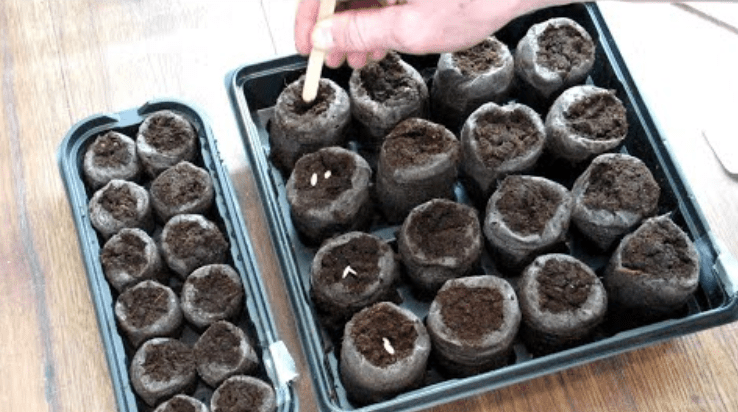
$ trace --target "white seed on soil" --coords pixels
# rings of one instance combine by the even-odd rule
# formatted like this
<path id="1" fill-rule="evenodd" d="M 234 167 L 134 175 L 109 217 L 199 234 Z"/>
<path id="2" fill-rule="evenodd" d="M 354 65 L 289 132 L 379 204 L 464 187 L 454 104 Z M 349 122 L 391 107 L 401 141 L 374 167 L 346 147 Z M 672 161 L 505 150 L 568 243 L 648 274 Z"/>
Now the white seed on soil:
<path id="1" fill-rule="evenodd" d="M 349 274 L 354 275 L 358 274 L 357 273 L 351 266 L 347 266 L 344 270 L 343 273 L 342 278 L 346 278 Z"/>
<path id="2" fill-rule="evenodd" d="M 327 179 L 331 177 L 332 173 L 330 170 L 327 170 L 324 175 L 324 178 Z"/>
<path id="3" fill-rule="evenodd" d="M 388 338 L 382 338 L 383 340 L 384 349 L 391 355 L 393 355 L 395 354 L 395 350 L 392 346 Z"/>
<path id="4" fill-rule="evenodd" d="M 310 183 L 312 187 L 317 185 L 318 177 L 316 173 L 313 173 L 311 177 Z"/>

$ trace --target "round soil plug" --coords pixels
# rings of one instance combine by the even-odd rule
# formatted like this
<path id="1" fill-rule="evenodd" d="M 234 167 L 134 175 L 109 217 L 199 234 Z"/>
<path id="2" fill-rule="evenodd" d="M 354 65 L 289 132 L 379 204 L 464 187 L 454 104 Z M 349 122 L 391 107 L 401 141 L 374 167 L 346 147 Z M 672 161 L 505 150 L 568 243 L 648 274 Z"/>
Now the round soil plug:
<path id="1" fill-rule="evenodd" d="M 185 317 L 197 330 L 203 330 L 215 322 L 222 320 L 233 319 L 238 316 L 243 306 L 245 292 L 238 273 L 230 265 L 220 264 L 214 264 L 201 267 L 192 272 L 186 279 L 182 288 L 181 297 L 182 309 Z"/>
<path id="2" fill-rule="evenodd" d="M 350 400 L 361 405 L 387 400 L 401 393 L 415 388 L 422 384 L 431 347 L 430 338 L 421 320 L 411 312 L 389 302 L 380 302 L 357 313 L 346 325 L 340 355 L 340 370 L 341 378 Z"/>
<path id="3" fill-rule="evenodd" d="M 157 246 L 153 239 L 142 230 L 133 228 L 124 228 L 108 240 L 104 245 L 100 255 L 100 259 L 106 279 L 116 291 L 121 292 L 142 281 L 149 280 L 156 280 L 160 282 L 165 282 L 167 277 L 162 259 Z"/>
<path id="4" fill-rule="evenodd" d="M 139 228 L 149 233 L 154 229 L 153 215 L 148 191 L 135 183 L 117 179 L 111 181 L 103 187 L 94 193 L 89 203 L 89 216 L 92 225 L 104 239 L 108 239 L 124 228 Z"/>
<path id="5" fill-rule="evenodd" d="M 131 362 L 130 370 L 131 382 L 134 390 L 144 401 L 148 405 L 153 407 L 176 394 L 191 392 L 195 387 L 197 379 L 196 366 L 192 349 L 178 340 L 167 338 L 155 338 L 145 342 L 136 352 Z"/>
<path id="6" fill-rule="evenodd" d="M 613 302 L 621 309 L 630 309 L 647 318 L 672 315 L 682 308 L 693 296 L 699 285 L 699 257 L 694 245 L 686 233 L 667 216 L 664 215 L 647 219 L 636 231 L 624 237 L 612 256 L 603 280 Z"/>
<path id="7" fill-rule="evenodd" d="M 582 343 L 591 336 L 595 328 L 603 321 L 607 308 L 607 295 L 601 281 L 587 265 L 573 257 L 563 254 L 548 254 L 537 257 L 524 271 L 519 284 L 519 292 L 520 306 L 523 316 L 521 336 L 529 350 L 535 354 L 540 355 L 568 348 Z"/>
<path id="8" fill-rule="evenodd" d="M 164 223 L 176 214 L 205 214 L 211 207 L 214 197 L 214 189 L 212 180 L 209 174 L 205 169 L 198 167 L 187 161 L 183 161 L 162 172 L 152 183 L 150 190 L 152 205 L 157 216 Z"/>
<path id="9" fill-rule="evenodd" d="M 643 219 L 656 213 L 660 192 L 660 188 L 647 166 L 638 158 L 623 154 L 604 154 L 597 157 L 576 181 L 572 189 L 572 193 L 575 202 L 572 214 L 572 220 L 576 227 L 602 250 L 606 250 L 623 235 L 633 230 Z"/>
<path id="10" fill-rule="evenodd" d="M 345 323 L 358 311 L 382 300 L 389 300 L 396 292 L 396 283 L 399 277 L 399 265 L 389 244 L 377 236 L 360 232 L 349 232 L 326 241 L 316 253 L 312 262 L 310 275 L 311 295 L 324 326 L 331 331 L 341 331 Z"/>
<path id="11" fill-rule="evenodd" d="M 152 280 L 148 280 L 140 283 L 123 292 L 116 301 L 114 310 L 117 322 L 133 346 L 137 347 L 146 340 L 158 337 L 175 337 L 179 332 L 183 322 L 183 317 L 179 300 L 176 295 L 170 288 Z"/>
<path id="12" fill-rule="evenodd" d="M 376 188 L 381 210 L 390 223 L 400 223 L 415 206 L 436 198 L 452 199 L 454 195 L 453 190 L 457 179 L 460 156 L 460 144 L 456 137 L 447 129 L 441 125 L 422 119 L 414 118 L 403 121 L 388 135 L 380 151 L 377 174 Z"/>
<path id="13" fill-rule="evenodd" d="M 243 330 L 226 321 L 219 321 L 212 324 L 199 338 L 194 347 L 198 373 L 207 384 L 214 388 L 218 386 L 229 377 L 242 374 L 253 374 L 259 366 L 259 360 L 257 354 Z"/>
<path id="14" fill-rule="evenodd" d="M 500 106 L 494 103 L 487 103 L 480 107 L 469 116 L 461 131 L 462 160 L 461 167 L 462 180 L 471 197 L 480 204 L 487 202 L 500 179 L 510 174 L 521 174 L 532 170 L 543 151 L 546 137 L 543 121 L 537 112 L 527 106 L 516 103 L 510 103 L 504 106 Z"/>
<path id="15" fill-rule="evenodd" d="M 175 215 L 165 224 L 161 237 L 161 246 L 162 254 L 167 265 L 183 279 L 184 279 L 197 268 L 210 264 L 225 263 L 229 245 L 222 233 L 215 224 L 200 215 L 192 214 Z"/>
<path id="16" fill-rule="evenodd" d="M 86 150 L 83 161 L 83 172 L 86 180 L 93 190 L 97 190 L 113 179 L 135 181 L 139 176 L 141 167 L 136 149 L 135 140 L 121 133 L 113 131 L 109 131 L 97 137 Z"/>
<path id="17" fill-rule="evenodd" d="M 346 143 L 347 133 L 351 119 L 350 99 L 346 91 L 330 79 L 324 78 L 320 79 L 317 97 L 310 103 L 302 101 L 302 93 L 304 82 L 304 76 L 290 84 L 282 91 L 277 99 L 269 136 L 270 150 L 270 157 L 275 166 L 287 174 L 291 171 L 298 159 L 305 154 L 313 152 L 324 147 L 335 146 L 342 146 Z"/>
<path id="18" fill-rule="evenodd" d="M 547 149 L 555 156 L 576 163 L 584 161 L 602 153 L 615 148 L 623 142 L 628 133 L 628 125 L 626 109 L 621 101 L 615 96 L 615 92 L 589 85 L 582 85 L 567 89 L 553 104 L 547 115 L 545 122 L 547 137 Z"/>
<path id="19" fill-rule="evenodd" d="M 408 275 L 414 284 L 423 292 L 434 294 L 447 280 L 469 275 L 478 267 L 483 247 L 483 237 L 477 209 L 445 199 L 435 199 L 415 207 L 405 220 L 398 234 L 398 249 Z"/>
<path id="20" fill-rule="evenodd" d="M 471 113 L 483 104 L 489 102 L 501 103 L 508 97 L 514 77 L 514 60 L 507 46 L 498 40 L 493 35 L 476 45 L 463 51 L 441 54 L 437 66 L 433 79 L 431 91 L 431 109 L 433 118 L 450 129 L 457 131 Z"/>
<path id="21" fill-rule="evenodd" d="M 580 83 L 585 80 L 595 61 L 595 45 L 589 33 L 576 22 L 568 18 L 554 18 L 532 26 L 518 44 L 515 55 L 515 69 L 517 74 L 527 86 L 535 90 L 537 95 L 544 100 L 548 100 L 567 88 Z"/>
<path id="22" fill-rule="evenodd" d="M 358 121 L 360 128 L 360 142 L 367 147 L 379 148 L 387 134 L 398 124 L 406 119 L 416 117 L 423 118 L 428 116 L 429 93 L 423 78 L 417 70 L 402 60 L 396 52 L 390 52 L 382 61 L 370 63 L 360 69 L 353 71 L 349 83 L 349 91 L 353 118 Z"/>
<path id="23" fill-rule="evenodd" d="M 427 319 L 427 326 L 436 359 L 444 371 L 451 376 L 470 376 L 507 365 L 513 356 L 513 343 L 519 328 L 521 316 L 517 298 L 511 285 L 503 279 L 493 276 L 477 276 L 450 280 L 441 288 L 430 307 Z"/>
<path id="24" fill-rule="evenodd" d="M 163 110 L 148 115 L 139 128 L 136 140 L 138 153 L 145 170 L 149 176 L 154 177 L 163 171 L 175 165 L 181 161 L 193 161 L 198 150 L 197 139 L 197 133 L 194 127 L 184 116 L 169 110 Z"/>
<path id="25" fill-rule="evenodd" d="M 304 156 L 298 161 L 286 185 L 286 191 L 293 223 L 298 232 L 306 243 L 316 245 L 333 236 L 350 231 L 361 230 L 367 226 L 372 215 L 372 205 L 370 193 L 372 171 L 368 163 L 359 155 L 351 151 L 338 147 L 328 147 Z"/>
<path id="26" fill-rule="evenodd" d="M 515 273 L 520 271 L 538 255 L 545 253 L 564 241 L 569 227 L 573 201 L 570 193 L 564 186 L 543 177 L 512 175 L 505 178 L 488 202 L 484 226 L 484 233 L 496 257 L 495 263 L 500 267 Z"/>
<path id="27" fill-rule="evenodd" d="M 207 405 L 192 397 L 185 395 L 175 395 L 175 396 L 161 404 L 153 412 L 209 412 Z"/>
<path id="28" fill-rule="evenodd" d="M 273 387 L 267 383 L 257 378 L 251 376 L 237 375 L 228 379 L 219 386 L 212 395 L 210 406 L 211 412 L 234 412 L 238 411 L 261 412 L 273 412 L 277 411 L 276 395 Z"/>

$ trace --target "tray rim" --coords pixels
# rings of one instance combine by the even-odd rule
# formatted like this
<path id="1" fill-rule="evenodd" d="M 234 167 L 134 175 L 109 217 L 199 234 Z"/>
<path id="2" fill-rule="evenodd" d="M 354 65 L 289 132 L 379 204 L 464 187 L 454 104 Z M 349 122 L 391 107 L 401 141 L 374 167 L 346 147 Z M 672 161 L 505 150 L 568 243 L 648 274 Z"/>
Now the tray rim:
<path id="1" fill-rule="evenodd" d="M 245 309 L 259 336 L 253 337 L 262 348 L 262 361 L 266 372 L 274 387 L 281 412 L 291 412 L 299 410 L 298 401 L 292 382 L 296 377 L 294 362 L 278 335 L 275 321 L 264 292 L 265 288 L 256 261 L 254 248 L 228 172 L 222 160 L 211 126 L 211 122 L 203 110 L 194 103 L 177 98 L 163 97 L 149 100 L 140 106 L 115 112 L 102 112 L 85 117 L 71 126 L 60 143 L 56 153 L 57 161 L 71 210 L 92 299 L 110 373 L 117 406 L 120 411 L 139 411 L 135 394 L 130 383 L 123 340 L 123 336 L 119 333 L 112 308 L 112 294 L 95 253 L 101 247 L 89 220 L 84 217 L 88 214 L 84 184 L 80 177 L 76 159 L 69 158 L 89 135 L 117 127 L 122 128 L 140 123 L 146 114 L 165 109 L 178 111 L 195 118 L 203 126 L 197 139 L 207 142 L 210 152 L 201 154 L 208 168 L 215 171 L 219 181 L 216 185 L 222 193 L 222 204 L 216 206 L 231 218 L 222 217 L 232 245 L 230 249 L 236 266 L 249 295 Z"/>
<path id="2" fill-rule="evenodd" d="M 678 205 L 691 232 L 704 234 L 708 240 L 707 245 L 715 258 L 714 270 L 727 293 L 725 305 L 685 318 L 668 320 L 619 333 L 616 339 L 608 338 L 606 343 L 597 342 L 504 368 L 467 378 L 449 380 L 400 395 L 390 400 L 355 409 L 343 409 L 329 400 L 330 382 L 321 357 L 322 347 L 319 334 L 311 330 L 315 320 L 309 308 L 299 304 L 304 298 L 299 281 L 290 275 L 285 275 L 291 305 L 298 318 L 298 332 L 310 369 L 316 394 L 321 406 L 327 410 L 337 412 L 350 411 L 363 412 L 393 410 L 411 411 L 432 407 L 497 389 L 659 343 L 674 338 L 732 322 L 738 319 L 738 264 L 716 238 L 711 230 L 679 165 L 674 161 L 673 154 L 629 72 L 597 4 L 592 3 L 581 4 L 590 16 L 609 59 L 617 63 L 613 68 L 629 99 L 634 102 L 635 114 L 644 126 L 646 136 L 653 147 L 658 148 L 658 161 L 673 172 L 666 173 L 670 185 L 683 195 Z M 291 248 L 285 221 L 279 208 L 276 194 L 271 185 L 268 160 L 259 154 L 263 149 L 245 97 L 241 91 L 244 84 L 254 77 L 287 70 L 300 69 L 306 67 L 306 59 L 298 55 L 290 55 L 254 63 L 245 64 L 231 71 L 226 78 L 226 86 L 253 171 L 268 219 L 269 229 L 282 271 L 286 273 L 298 273 L 296 258 Z M 435 400 L 429 403 L 423 397 L 436 396 Z"/>

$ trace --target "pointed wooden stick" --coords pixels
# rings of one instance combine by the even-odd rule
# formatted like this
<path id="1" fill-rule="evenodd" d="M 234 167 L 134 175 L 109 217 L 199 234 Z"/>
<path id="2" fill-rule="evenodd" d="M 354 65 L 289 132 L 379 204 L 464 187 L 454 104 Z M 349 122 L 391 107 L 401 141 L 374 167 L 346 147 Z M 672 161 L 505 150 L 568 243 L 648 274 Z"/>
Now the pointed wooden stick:
<path id="1" fill-rule="evenodd" d="M 309 56 L 308 63 L 302 96 L 303 100 L 308 103 L 313 101 L 317 96 L 322 69 L 326 53 L 324 50 L 313 48 Z M 336 4 L 336 0 L 321 0 L 319 10 L 318 21 L 323 20 L 333 15 Z"/>

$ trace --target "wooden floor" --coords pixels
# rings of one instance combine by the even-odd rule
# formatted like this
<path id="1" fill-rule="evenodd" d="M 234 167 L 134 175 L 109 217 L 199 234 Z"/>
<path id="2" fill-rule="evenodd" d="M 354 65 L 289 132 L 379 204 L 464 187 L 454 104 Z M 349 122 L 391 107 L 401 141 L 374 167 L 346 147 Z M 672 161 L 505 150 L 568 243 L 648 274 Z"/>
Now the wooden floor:
<path id="1" fill-rule="evenodd" d="M 0 411 L 114 411 L 116 405 L 69 205 L 57 168 L 56 151 L 66 132 L 78 121 L 93 114 L 134 108 L 153 98 L 175 97 L 196 103 L 209 115 L 221 154 L 234 180 L 282 336 L 303 375 L 296 383 L 302 411 L 316 411 L 307 370 L 259 199 L 224 85 L 226 73 L 242 65 L 292 53 L 292 19 L 295 0 L 0 0 L 0 214 Z M 724 245 L 726 252 L 738 257 L 738 190 L 734 120 L 738 114 L 735 98 L 738 94 L 738 4 L 696 3 L 685 6 L 602 2 L 600 6 L 630 69 L 661 128 L 718 241 Z M 738 324 L 734 323 L 432 409 L 436 411 L 583 411 L 738 411 Z M 713 153 L 707 139 L 720 150 Z"/>

